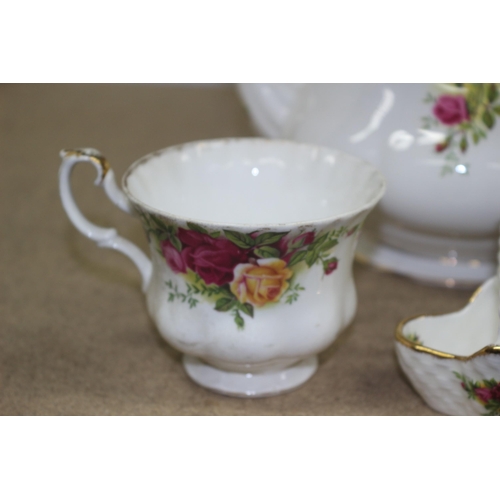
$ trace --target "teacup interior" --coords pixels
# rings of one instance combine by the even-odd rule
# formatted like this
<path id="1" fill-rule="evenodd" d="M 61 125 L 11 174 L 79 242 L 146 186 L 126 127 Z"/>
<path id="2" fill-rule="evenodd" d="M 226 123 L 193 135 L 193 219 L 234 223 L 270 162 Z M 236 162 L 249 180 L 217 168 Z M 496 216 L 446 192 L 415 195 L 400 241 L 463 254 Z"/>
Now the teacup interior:
<path id="1" fill-rule="evenodd" d="M 376 169 L 362 161 L 342 153 L 319 147 L 284 141 L 271 141 L 263 139 L 226 139 L 186 144 L 163 150 L 147 156 L 131 166 L 124 178 L 124 188 L 128 195 L 145 206 L 181 218 L 225 224 L 272 225 L 321 220 L 345 215 L 375 204 L 382 195 L 385 181 Z"/>

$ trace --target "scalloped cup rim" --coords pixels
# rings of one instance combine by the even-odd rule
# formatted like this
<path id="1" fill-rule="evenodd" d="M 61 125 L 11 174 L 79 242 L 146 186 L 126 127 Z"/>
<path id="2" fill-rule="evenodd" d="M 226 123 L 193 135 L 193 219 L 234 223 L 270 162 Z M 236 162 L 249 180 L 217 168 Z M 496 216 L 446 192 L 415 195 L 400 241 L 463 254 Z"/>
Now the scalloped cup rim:
<path id="1" fill-rule="evenodd" d="M 263 228 L 274 230 L 292 229 L 298 225 L 304 226 L 315 225 L 325 225 L 329 223 L 354 217 L 365 211 L 371 210 L 382 198 L 386 191 L 386 181 L 380 170 L 368 162 L 360 158 L 342 151 L 314 144 L 283 139 L 276 139 L 243 137 L 241 138 L 224 138 L 192 141 L 163 148 L 143 156 L 130 165 L 122 176 L 122 188 L 127 197 L 135 204 L 151 213 L 165 217 L 178 222 L 187 221 L 207 227 L 220 228 L 240 228 L 251 231 Z M 127 184 L 128 179 L 135 169 L 150 159 L 165 153 L 173 152 L 182 148 L 191 147 L 197 144 L 206 143 L 216 144 L 226 142 L 243 142 L 289 144 L 296 146 L 309 147 L 317 150 L 326 151 L 339 155 L 343 158 L 356 163 L 361 166 L 371 169 L 378 178 L 379 186 L 374 196 L 367 202 L 354 209 L 323 218 L 309 219 L 283 223 L 268 223 L 264 222 L 258 223 L 216 222 L 198 218 L 184 216 L 156 208 L 141 200 L 132 194 Z"/>

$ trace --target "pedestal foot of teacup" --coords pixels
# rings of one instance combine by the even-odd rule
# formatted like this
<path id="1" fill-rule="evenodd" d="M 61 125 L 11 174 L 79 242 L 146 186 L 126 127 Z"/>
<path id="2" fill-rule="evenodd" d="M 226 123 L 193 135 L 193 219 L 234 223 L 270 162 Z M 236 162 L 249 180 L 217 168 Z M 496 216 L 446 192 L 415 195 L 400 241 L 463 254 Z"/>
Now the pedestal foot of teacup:
<path id="1" fill-rule="evenodd" d="M 209 365 L 197 358 L 184 354 L 183 361 L 184 367 L 189 377 L 200 386 L 225 395 L 251 398 L 271 396 L 290 391 L 303 384 L 317 371 L 318 363 L 317 356 L 311 356 L 287 368 L 274 371 L 268 371 L 257 373 L 241 373 L 224 371 Z"/>

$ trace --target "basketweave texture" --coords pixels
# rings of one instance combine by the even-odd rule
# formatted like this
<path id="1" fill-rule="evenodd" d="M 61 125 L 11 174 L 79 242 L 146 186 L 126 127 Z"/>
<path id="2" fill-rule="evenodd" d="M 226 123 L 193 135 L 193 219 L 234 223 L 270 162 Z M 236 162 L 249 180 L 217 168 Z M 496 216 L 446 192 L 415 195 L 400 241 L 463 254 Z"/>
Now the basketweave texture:
<path id="1" fill-rule="evenodd" d="M 464 380 L 481 385 L 486 381 L 500 381 L 500 354 L 491 353 L 477 356 L 467 360 L 440 358 L 431 354 L 416 351 L 396 341 L 396 354 L 401 367 L 413 386 L 429 406 L 442 413 L 450 415 L 482 415 L 489 414 L 485 402 L 486 395 L 479 389 L 467 391 L 467 384 Z"/>

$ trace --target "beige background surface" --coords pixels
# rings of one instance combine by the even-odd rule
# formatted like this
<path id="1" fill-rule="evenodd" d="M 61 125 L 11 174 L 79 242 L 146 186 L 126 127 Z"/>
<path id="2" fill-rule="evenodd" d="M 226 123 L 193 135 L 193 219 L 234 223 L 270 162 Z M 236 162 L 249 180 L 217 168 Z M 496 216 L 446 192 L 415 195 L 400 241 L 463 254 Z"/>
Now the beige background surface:
<path id="1" fill-rule="evenodd" d="M 448 313 L 465 305 L 470 292 L 432 288 L 358 264 L 354 265 L 360 305 L 355 320 L 332 347 L 322 354 L 319 371 L 306 385 L 292 393 L 267 399 L 239 400 L 213 394 L 193 384 L 184 373 L 179 355 L 160 338 L 147 314 L 136 269 L 125 256 L 109 250 L 100 249 L 73 229 L 59 202 L 57 176 L 60 149 L 87 146 L 98 148 L 106 155 L 119 178 L 134 160 L 148 152 L 181 142 L 208 138 L 254 135 L 244 109 L 232 86 L 90 85 L 0 85 L 0 184 L 1 188 L 0 291 L 0 415 L 431 415 L 436 414 L 422 402 L 399 371 L 393 349 L 393 330 L 400 319 L 420 313 Z M 77 167 L 73 181 L 74 191 L 84 213 L 93 221 L 116 228 L 146 250 L 146 240 L 138 221 L 118 211 L 93 184 L 95 172 L 90 166 Z"/>

